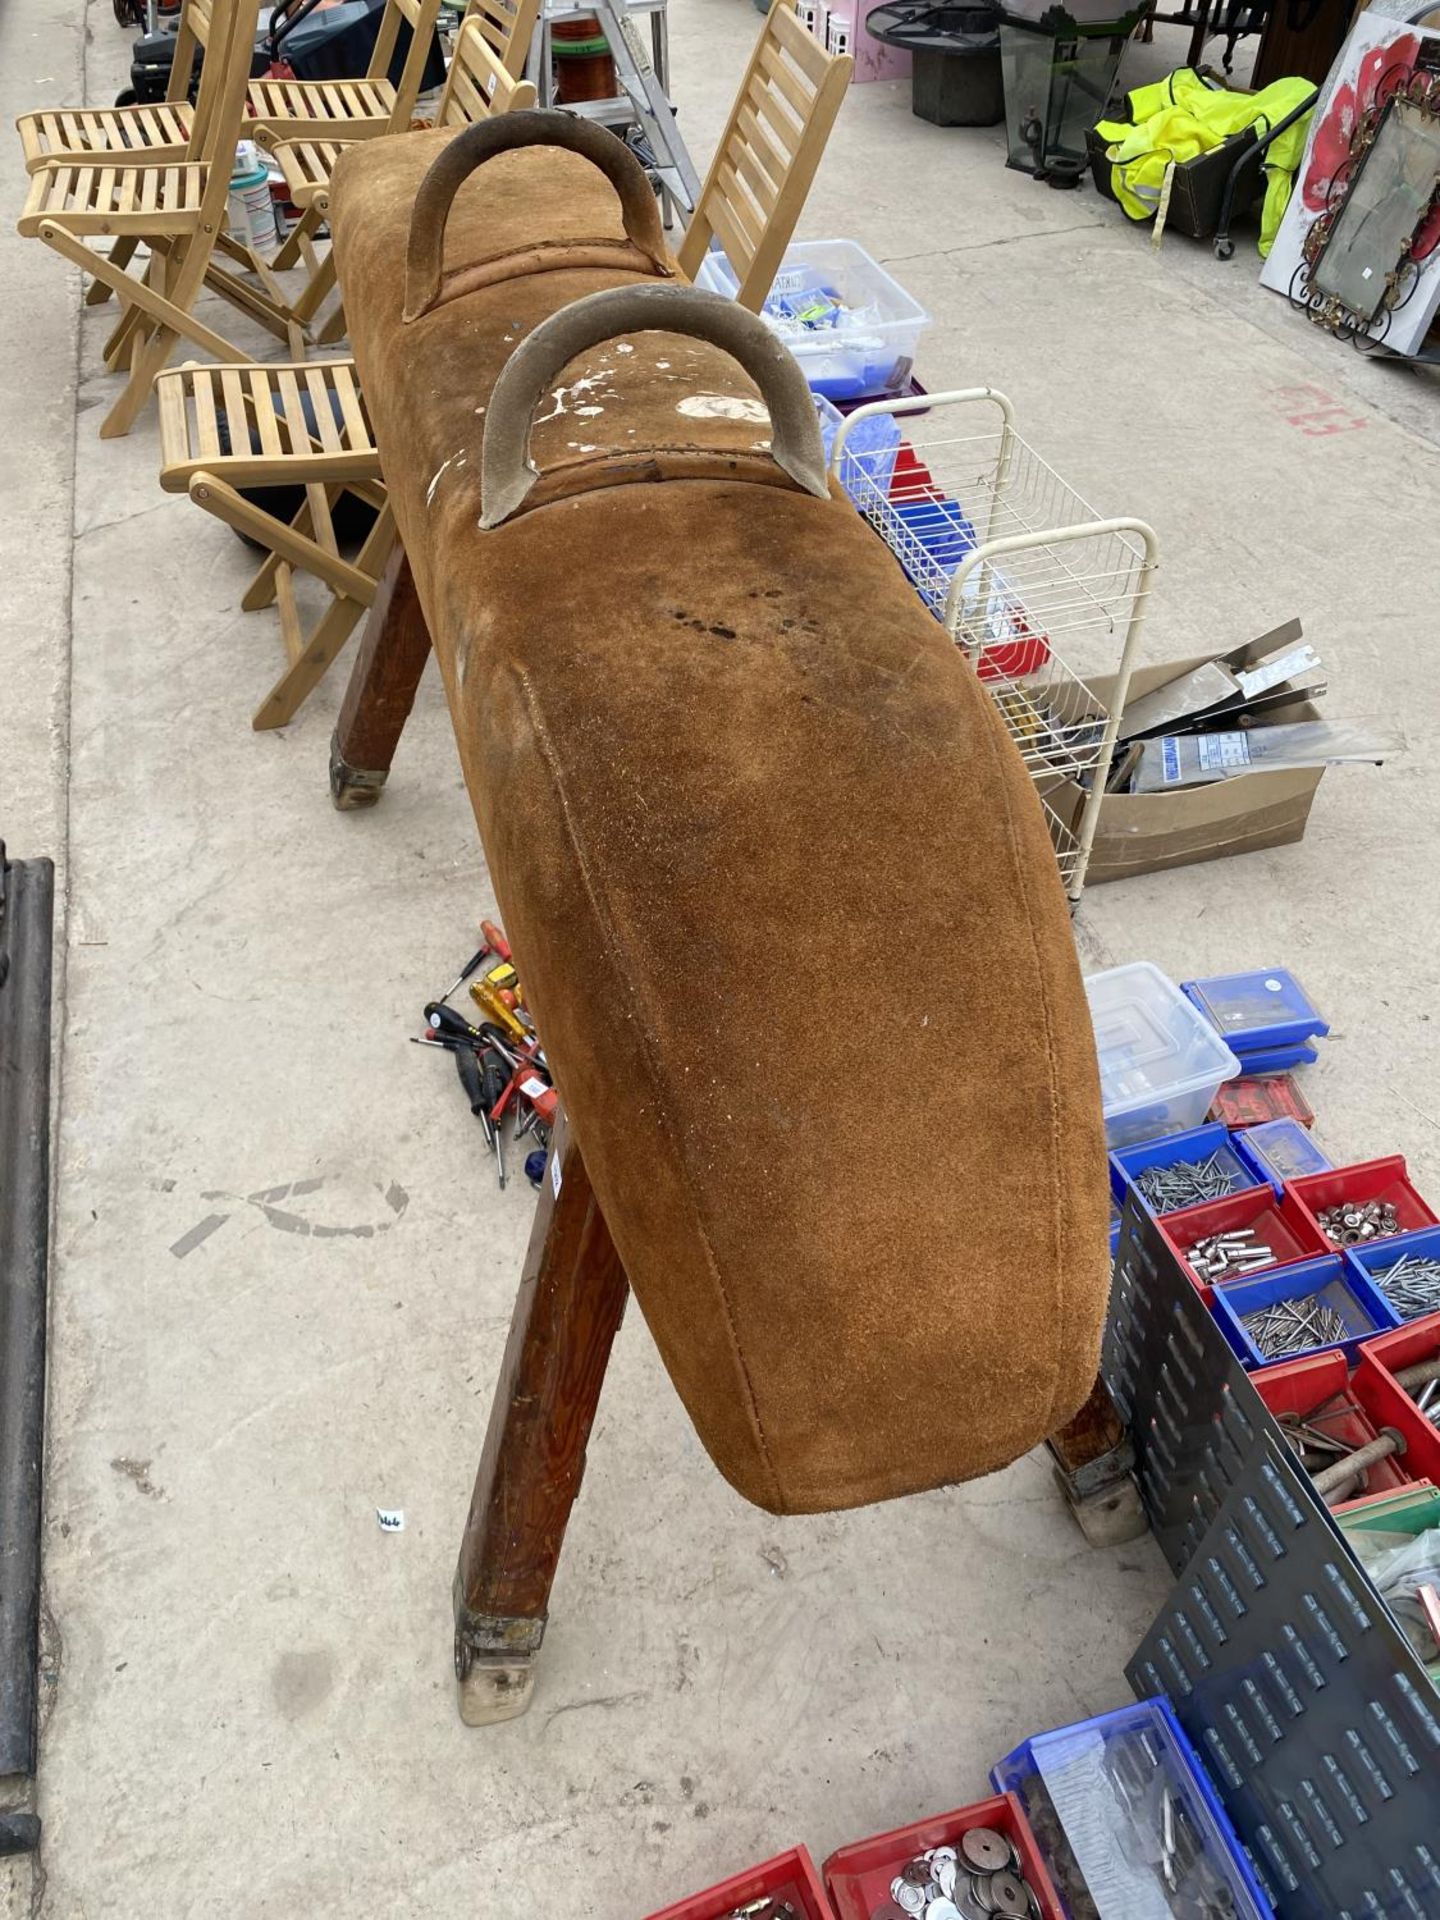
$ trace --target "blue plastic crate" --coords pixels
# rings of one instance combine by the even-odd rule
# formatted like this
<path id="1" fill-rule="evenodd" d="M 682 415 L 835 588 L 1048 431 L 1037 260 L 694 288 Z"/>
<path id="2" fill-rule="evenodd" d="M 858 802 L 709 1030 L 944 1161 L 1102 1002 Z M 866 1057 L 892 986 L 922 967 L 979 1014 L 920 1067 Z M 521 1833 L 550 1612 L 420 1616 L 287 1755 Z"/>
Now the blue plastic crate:
<path id="1" fill-rule="evenodd" d="M 1225 1912 L 1240 1920 L 1267 1920 L 1273 1911 L 1212 1785 L 1167 1701 L 1158 1697 L 1028 1739 L 991 1769 L 996 1790 L 1014 1792 L 1020 1799 L 1067 1913 L 1076 1912 L 1076 1894 L 1086 1893 L 1103 1920 L 1131 1920 L 1136 1914 Z M 1167 1888 L 1162 1866 L 1163 1804 L 1168 1792 L 1183 1867 L 1174 1890 Z M 1057 1825 L 1064 1842 L 1055 1848 Z"/>
<path id="2" fill-rule="evenodd" d="M 1232 1136 L 1235 1150 L 1261 1178 L 1277 1183 L 1302 1178 L 1310 1174 L 1332 1170 L 1335 1164 L 1318 1145 L 1311 1132 L 1293 1119 L 1283 1118 L 1238 1131 Z"/>
<path id="3" fill-rule="evenodd" d="M 1147 1169 L 1181 1163 L 1202 1163 L 1217 1157 L 1221 1170 L 1233 1176 L 1232 1194 L 1268 1184 L 1278 1194 L 1280 1185 L 1268 1174 L 1258 1173 L 1254 1165 L 1241 1153 L 1229 1130 L 1222 1124 L 1212 1123 L 1183 1132 L 1165 1135 L 1131 1147 L 1117 1149 L 1109 1155 L 1112 1196 L 1122 1205 L 1127 1192 L 1133 1187 L 1146 1211 L 1158 1217 L 1161 1210 L 1151 1206 L 1134 1183 Z"/>
<path id="4" fill-rule="evenodd" d="M 1245 1280 L 1222 1282 L 1215 1286 L 1213 1312 L 1218 1325 L 1247 1369 L 1255 1370 L 1320 1351 L 1341 1350 L 1353 1361 L 1361 1342 L 1379 1332 L 1392 1330 L 1400 1323 L 1381 1293 L 1370 1282 L 1363 1269 L 1347 1263 L 1337 1254 L 1297 1263 Z M 1335 1342 L 1318 1342 L 1266 1360 L 1241 1319 L 1283 1300 L 1304 1298 L 1313 1294 L 1338 1310 L 1348 1330 L 1346 1338 Z"/>
<path id="5" fill-rule="evenodd" d="M 1237 1053 L 1285 1047 L 1328 1034 L 1329 1026 L 1292 972 L 1283 968 L 1261 969 L 1181 983 L 1182 990 Z"/>
<path id="6" fill-rule="evenodd" d="M 1427 1309 L 1403 1310 L 1392 1302 L 1383 1281 L 1385 1273 L 1405 1257 L 1440 1259 L 1440 1227 L 1431 1227 L 1385 1238 L 1348 1250 L 1345 1256 L 1351 1267 L 1381 1296 L 1399 1324 L 1420 1317 Z"/>

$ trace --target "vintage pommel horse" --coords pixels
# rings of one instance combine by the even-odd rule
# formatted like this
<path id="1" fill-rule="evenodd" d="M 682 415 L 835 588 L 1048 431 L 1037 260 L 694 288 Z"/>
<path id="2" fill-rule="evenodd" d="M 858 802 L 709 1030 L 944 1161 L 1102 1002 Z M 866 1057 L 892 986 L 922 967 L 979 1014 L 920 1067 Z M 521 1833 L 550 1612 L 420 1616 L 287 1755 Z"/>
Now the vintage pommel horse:
<path id="1" fill-rule="evenodd" d="M 1108 1276 L 1108 1197 L 1093 1044 L 1063 893 L 1035 791 L 984 690 L 825 469 L 813 405 L 797 366 L 759 319 L 679 280 L 643 170 L 611 135 L 565 115 L 516 113 L 463 131 L 367 141 L 339 161 L 332 205 L 340 285 L 403 548 L 368 626 L 335 737 L 334 782 L 341 805 L 377 797 L 432 643 L 498 899 L 564 1101 L 460 1553 L 454 1607 L 462 1715 L 476 1725 L 523 1712 L 607 1358 L 631 1286 L 704 1446 L 743 1496 L 778 1514 L 840 1509 L 990 1473 L 1026 1451 L 1079 1408 L 1094 1381 Z M 964 1417 L 914 1420 L 905 1410 L 964 1398 Z"/>

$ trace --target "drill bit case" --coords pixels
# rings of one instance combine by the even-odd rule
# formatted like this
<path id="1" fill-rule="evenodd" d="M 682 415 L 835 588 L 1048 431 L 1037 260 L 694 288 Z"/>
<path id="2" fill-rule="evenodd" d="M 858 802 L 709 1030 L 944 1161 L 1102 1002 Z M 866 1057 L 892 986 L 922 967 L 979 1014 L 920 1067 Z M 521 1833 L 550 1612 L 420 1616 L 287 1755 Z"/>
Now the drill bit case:
<path id="1" fill-rule="evenodd" d="M 394 511 L 428 621 L 494 886 L 566 1110 L 634 1293 L 703 1444 L 739 1492 L 773 1512 L 831 1510 L 958 1481 L 1005 1466 L 1073 1414 L 1093 1385 L 1108 1284 L 1106 1167 L 1094 1043 L 1056 862 L 1033 785 L 988 696 L 825 468 L 812 401 L 796 365 L 760 320 L 720 298 L 677 288 L 645 176 L 619 143 L 566 116 L 514 113 L 462 131 L 363 142 L 338 161 L 331 219 L 350 329 Z"/>

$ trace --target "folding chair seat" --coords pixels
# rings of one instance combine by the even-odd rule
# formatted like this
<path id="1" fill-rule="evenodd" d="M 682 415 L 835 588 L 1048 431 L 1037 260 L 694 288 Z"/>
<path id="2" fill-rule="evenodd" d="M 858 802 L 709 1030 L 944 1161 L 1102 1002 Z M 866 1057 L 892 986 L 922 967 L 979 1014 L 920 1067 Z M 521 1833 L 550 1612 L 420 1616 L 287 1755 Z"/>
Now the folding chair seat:
<path id="1" fill-rule="evenodd" d="M 75 235 L 117 235 L 180 234 L 192 231 L 203 204 L 208 168 L 202 164 L 118 166 L 97 164 L 45 166 L 31 175 L 26 202 L 17 225 L 21 236 L 37 237 L 46 222 L 60 221 Z"/>
<path id="2" fill-rule="evenodd" d="M 164 491 L 187 494 L 196 504 L 270 551 L 242 600 L 245 611 L 276 604 L 288 664 L 252 718 L 257 731 L 286 724 L 342 649 L 372 599 L 395 536 L 371 428 L 350 360 L 184 367 L 164 371 L 157 379 Z M 333 517 L 336 500 L 348 490 L 379 510 L 353 563 L 340 555 Z M 303 629 L 295 592 L 296 572 L 314 576 L 330 593 L 329 605 L 308 633 Z M 247 489 L 301 486 L 305 501 L 288 523 L 245 495 Z"/>

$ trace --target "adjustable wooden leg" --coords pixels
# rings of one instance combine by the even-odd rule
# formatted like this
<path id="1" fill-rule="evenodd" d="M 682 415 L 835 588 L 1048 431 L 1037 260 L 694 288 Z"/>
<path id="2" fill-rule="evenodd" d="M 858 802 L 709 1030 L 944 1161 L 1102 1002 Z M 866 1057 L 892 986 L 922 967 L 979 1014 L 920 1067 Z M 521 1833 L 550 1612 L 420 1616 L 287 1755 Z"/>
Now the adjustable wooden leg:
<path id="1" fill-rule="evenodd" d="M 488 1725 L 520 1716 L 529 1705 L 554 1574 L 584 1467 L 586 1448 L 611 1348 L 628 1296 L 628 1283 L 563 1114 L 559 1115 L 460 1552 L 454 1586 L 455 1658 L 461 1718 L 470 1726 Z M 557 1192 L 552 1178 L 557 1157 L 562 1174 Z"/>
<path id="2" fill-rule="evenodd" d="M 332 740 L 330 764 L 331 795 L 337 810 L 352 810 L 373 806 L 379 799 L 432 645 L 404 549 L 397 542 L 373 600 Z"/>

